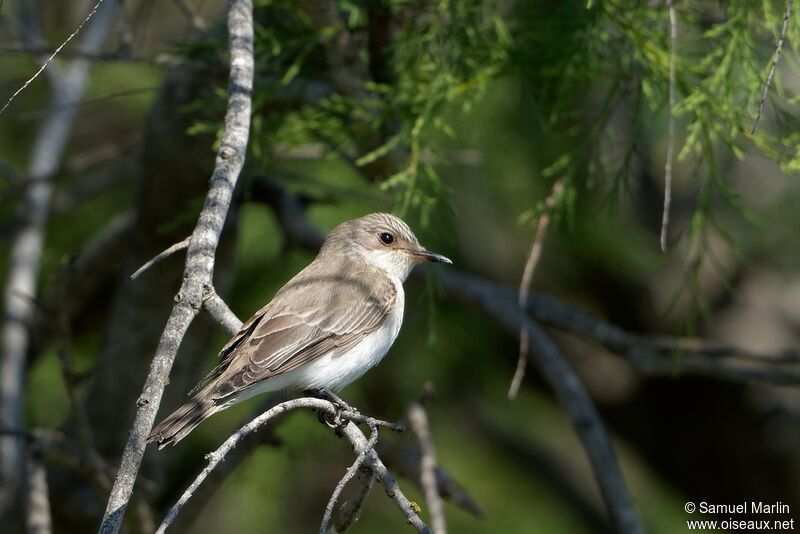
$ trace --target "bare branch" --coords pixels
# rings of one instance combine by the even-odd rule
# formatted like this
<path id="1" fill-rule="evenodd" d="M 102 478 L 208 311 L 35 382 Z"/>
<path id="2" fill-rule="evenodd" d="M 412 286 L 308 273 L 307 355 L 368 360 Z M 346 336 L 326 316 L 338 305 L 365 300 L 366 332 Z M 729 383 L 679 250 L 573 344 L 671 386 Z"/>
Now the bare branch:
<path id="1" fill-rule="evenodd" d="M 407 520 L 420 532 L 430 532 L 414 510 L 410 502 L 405 497 L 374 451 L 370 442 L 351 420 L 354 412 L 340 411 L 331 401 L 309 397 L 304 397 L 283 402 L 269 409 L 235 432 L 217 449 L 206 456 L 209 462 L 166 515 L 156 533 L 163 534 L 177 516 L 181 509 L 192 497 L 194 493 L 208 476 L 235 446 L 246 436 L 280 415 L 299 409 L 310 409 L 349 421 L 339 430 L 351 443 L 353 449 L 360 455 L 364 452 L 367 464 L 383 480 L 387 494 L 398 506 Z M 364 420 L 369 422 L 371 428 L 377 429 L 377 420 L 365 417 Z M 373 430 L 373 435 L 377 440 L 377 430 Z"/>
<path id="2" fill-rule="evenodd" d="M 581 381 L 563 358 L 557 346 L 537 323 L 522 313 L 510 295 L 504 299 L 496 286 L 480 281 L 471 276 L 450 271 L 447 276 L 441 276 L 440 281 L 446 290 L 475 302 L 511 332 L 519 331 L 520 323 L 525 322 L 533 349 L 532 354 L 541 371 L 569 416 L 589 459 L 601 493 L 605 501 L 614 526 L 622 533 L 637 533 L 643 531 L 619 466 L 609 437 L 601 418 Z"/>
<path id="3" fill-rule="evenodd" d="M 52 530 L 52 523 L 46 469 L 44 465 L 33 451 L 28 451 L 26 466 L 26 525 L 28 534 L 50 534 Z"/>
<path id="4" fill-rule="evenodd" d="M 357 474 L 357 484 L 356 488 L 350 497 L 340 508 L 336 520 L 328 534 L 338 534 L 346 532 L 358 519 L 364 503 L 374 484 L 375 480 L 375 475 L 372 469 L 362 465 Z"/>
<path id="5" fill-rule="evenodd" d="M 421 454 L 418 447 L 400 444 L 390 444 L 379 448 L 380 454 L 389 464 L 395 466 L 399 474 L 413 480 L 421 490 L 422 484 L 420 480 L 421 470 Z M 464 487 L 456 481 L 452 475 L 441 466 L 437 466 L 435 470 L 438 491 L 441 496 L 476 517 L 483 518 L 485 513 Z"/>
<path id="6" fill-rule="evenodd" d="M 690 354 L 674 355 L 670 357 L 662 356 L 643 346 L 632 346 L 625 354 L 626 359 L 642 374 L 652 375 L 674 376 L 681 373 L 694 374 L 744 382 L 760 382 L 775 385 L 792 386 L 796 387 L 800 386 L 800 368 L 781 365 L 769 365 L 730 361 L 716 359 Z"/>
<path id="7" fill-rule="evenodd" d="M 423 491 L 431 518 L 432 527 L 434 534 L 446 534 L 446 524 L 441 496 L 439 492 L 436 475 L 437 462 L 434 444 L 425 410 L 421 401 L 417 400 L 410 403 L 407 409 L 407 414 L 410 428 L 416 436 L 420 447 L 420 478 Z"/>
<path id="8" fill-rule="evenodd" d="M 389 472 L 374 450 L 370 450 L 367 456 L 367 465 L 371 467 L 376 476 L 382 483 L 386 494 L 402 512 L 407 522 L 415 528 L 419 533 L 431 534 L 430 530 L 420 518 L 414 506 L 405 496 L 400 489 L 395 479 Z M 367 444 L 367 439 L 359 429 L 354 424 L 350 423 L 341 429 L 342 434 L 348 438 L 356 451 L 364 450 Z"/>
<path id="9" fill-rule="evenodd" d="M 233 336 L 238 332 L 243 324 L 223 300 L 216 292 L 213 286 L 206 286 L 203 301 L 203 307 L 229 335 Z"/>
<path id="10" fill-rule="evenodd" d="M 370 428 L 371 434 L 366 446 L 358 455 L 356 459 L 336 486 L 326 506 L 320 529 L 320 534 L 328 534 L 328 528 L 333 512 L 334 507 L 347 483 L 353 478 L 364 463 L 367 453 L 373 450 L 378 438 L 378 427 L 373 424 Z"/>
<path id="11" fill-rule="evenodd" d="M 148 269 L 157 263 L 177 252 L 188 248 L 192 236 L 187 236 L 186 238 L 179 242 L 172 245 L 158 254 L 136 270 L 130 277 L 133 281 L 135 279 Z"/>
<path id="12" fill-rule="evenodd" d="M 672 169 L 675 135 L 675 123 L 674 110 L 676 103 L 675 51 L 677 39 L 677 16 L 673 0 L 667 0 L 670 25 L 670 53 L 668 81 L 669 85 L 668 122 L 668 140 L 665 167 L 665 187 L 660 239 L 660 244 L 662 251 L 666 252 L 672 187 Z"/>
<path id="13" fill-rule="evenodd" d="M 271 426 L 267 425 L 257 431 L 247 435 L 226 455 L 225 460 L 212 471 L 201 486 L 194 493 L 191 499 L 184 505 L 179 515 L 173 523 L 172 528 L 181 532 L 188 531 L 196 518 L 207 506 L 209 501 L 213 498 L 219 488 L 230 475 L 259 448 L 263 446 L 270 446 L 277 447 L 281 445 L 281 441 Z M 281 403 L 292 398 L 287 392 L 273 395 L 269 395 L 245 416 L 237 426 L 241 427 L 268 410 Z M 183 492 L 184 487 L 172 487 L 163 498 L 168 502 L 176 500 Z M 183 481 L 174 481 L 182 485 Z M 154 526 L 151 532 L 156 531 Z"/>
<path id="14" fill-rule="evenodd" d="M 194 493 L 208 476 L 225 457 L 243 438 L 277 417 L 291 411 L 304 408 L 332 414 L 336 411 L 334 406 L 331 402 L 321 399 L 306 397 L 286 401 L 274 406 L 255 418 L 235 432 L 214 451 L 206 455 L 208 464 L 197 476 L 177 501 L 168 511 L 155 534 L 163 534 L 175 519 L 183 507 L 192 497 Z"/>
<path id="15" fill-rule="evenodd" d="M 488 417 L 477 403 L 462 407 L 464 420 L 472 426 L 472 431 L 488 442 L 508 461 L 514 462 L 525 475 L 545 481 L 569 507 L 572 516 L 581 519 L 586 524 L 588 531 L 597 534 L 615 534 L 602 507 L 602 503 L 595 503 L 591 489 L 560 461 L 556 451 L 543 446 L 535 440 L 529 438 L 517 428 L 501 424 L 496 418 Z"/>
<path id="16" fill-rule="evenodd" d="M 545 201 L 544 210 L 538 220 L 537 229 L 528 259 L 524 268 L 522 279 L 519 287 L 518 300 L 520 309 L 524 309 L 528 298 L 533 273 L 540 259 L 544 241 L 549 224 L 550 214 L 557 198 L 563 189 L 563 179 L 560 178 L 554 182 L 550 193 Z M 528 347 L 528 334 L 524 322 L 520 329 L 520 347 L 516 370 L 508 391 L 508 399 L 514 399 L 517 395 L 526 370 Z"/>
<path id="17" fill-rule="evenodd" d="M 563 358 L 557 346 L 536 322 L 528 320 L 528 328 L 535 354 L 541 370 L 554 390 L 563 408 L 567 411 L 578 434 L 582 441 L 613 523 L 621 533 L 638 533 L 643 531 L 617 461 L 616 456 L 604 424 L 595 406 L 578 377 Z"/>
<path id="18" fill-rule="evenodd" d="M 47 115 L 41 125 L 33 144 L 26 173 L 29 185 L 25 191 L 22 222 L 11 244 L 4 298 L 4 320 L 2 328 L 2 368 L 0 372 L 0 422 L 5 426 L 19 428 L 23 427 L 22 392 L 30 335 L 29 328 L 32 312 L 30 305 L 37 293 L 37 281 L 52 193 L 51 179 L 58 169 L 75 116 L 75 109 L 71 104 L 80 99 L 88 83 L 89 65 L 85 60 L 75 59 L 65 69 L 53 70 L 50 79 L 50 101 Z M 97 17 L 82 35 L 81 47 L 89 52 L 100 50 L 113 23 L 118 5 L 118 0 L 108 0 L 99 11 L 100 1 L 92 12 L 98 11 Z M 22 470 L 22 443 L 4 438 L 0 443 L 0 475 L 6 480 L 17 478 Z"/>
<path id="19" fill-rule="evenodd" d="M 47 428 L 15 429 L 0 427 L 0 435 L 10 436 L 29 442 L 28 455 L 34 454 L 36 459 L 40 457 L 48 464 L 65 468 L 91 483 L 97 492 L 106 492 L 111 489 L 114 470 L 95 449 L 86 447 L 60 431 Z M 151 532 L 155 529 L 152 519 L 152 510 L 147 502 L 140 498 L 134 498 L 133 504 L 136 508 L 138 524 L 134 522 L 132 517 L 126 518 L 128 527 L 131 532 Z M 29 485 L 33 482 L 29 480 L 25 482 Z"/>
<path id="20" fill-rule="evenodd" d="M 793 5 L 793 0 L 786 0 L 785 11 L 779 36 L 773 58 L 762 93 L 759 103 L 757 114 L 752 129 L 751 134 L 755 133 L 758 125 L 762 116 L 769 90 L 770 90 L 785 40 Z"/>
<path id="21" fill-rule="evenodd" d="M 797 368 L 787 365 L 800 363 L 800 351 L 790 348 L 770 354 L 750 351 L 741 347 L 714 341 L 683 337 L 646 335 L 631 333 L 568 306 L 553 297 L 542 295 L 531 295 L 527 309 L 538 320 L 570 333 L 597 341 L 610 350 L 622 355 L 638 370 L 644 374 L 663 375 L 669 370 L 669 374 L 683 373 L 704 375 L 738 381 L 754 381 L 782 385 L 800 385 L 800 372 Z M 481 284 L 486 282 L 471 278 L 462 281 L 468 285 L 474 282 Z M 503 293 L 503 288 L 495 287 L 499 294 Z"/>
<path id="22" fill-rule="evenodd" d="M 202 307 L 205 288 L 211 286 L 215 254 L 236 183 L 244 162 L 249 133 L 253 76 L 253 25 L 251 0 L 230 0 L 228 14 L 228 32 L 230 55 L 229 97 L 222 139 L 208 193 L 189 244 L 183 282 L 162 335 L 141 395 L 137 403 L 137 412 L 129 438 L 124 450 L 119 471 L 111 493 L 100 529 L 102 534 L 116 534 L 119 530 L 126 506 L 131 496 L 145 447 L 145 439 L 152 427 L 170 370 L 187 329 Z"/>
<path id="23" fill-rule="evenodd" d="M 98 0 L 97 4 L 92 9 L 83 21 L 79 25 L 62 43 L 59 47 L 57 47 L 41 66 L 34 75 L 30 78 L 10 96 L 2 108 L 0 108 L 0 116 L 8 108 L 12 101 L 38 77 L 61 50 L 65 46 L 80 32 L 83 27 L 95 14 L 104 0 Z"/>

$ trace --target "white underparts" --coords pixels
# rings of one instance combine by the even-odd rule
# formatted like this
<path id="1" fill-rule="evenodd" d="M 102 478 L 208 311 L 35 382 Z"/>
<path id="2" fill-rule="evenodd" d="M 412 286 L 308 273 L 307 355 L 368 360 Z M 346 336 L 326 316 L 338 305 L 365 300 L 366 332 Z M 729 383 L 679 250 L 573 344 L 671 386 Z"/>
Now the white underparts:
<path id="1" fill-rule="evenodd" d="M 380 327 L 367 335 L 355 345 L 343 351 L 332 351 L 296 369 L 262 381 L 236 394 L 225 406 L 228 406 L 264 392 L 277 391 L 289 388 L 304 389 L 318 389 L 323 388 L 338 390 L 353 382 L 378 363 L 386 354 L 398 335 L 403 320 L 404 302 L 404 292 L 400 278 L 392 277 L 397 293 L 394 307 Z"/>

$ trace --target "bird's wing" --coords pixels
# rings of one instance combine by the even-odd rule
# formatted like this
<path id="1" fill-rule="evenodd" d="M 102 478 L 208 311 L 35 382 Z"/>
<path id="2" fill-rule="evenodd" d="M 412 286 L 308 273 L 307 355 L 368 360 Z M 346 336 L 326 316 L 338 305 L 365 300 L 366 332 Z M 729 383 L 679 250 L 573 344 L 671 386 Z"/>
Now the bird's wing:
<path id="1" fill-rule="evenodd" d="M 292 370 L 334 350 L 342 350 L 353 345 L 381 326 L 396 301 L 397 291 L 392 281 L 384 277 L 372 277 L 359 273 L 352 277 L 333 276 L 297 277 L 291 281 L 276 295 L 275 299 L 252 317 L 221 351 L 221 361 L 203 383 L 217 382 L 212 393 L 215 399 L 222 399 L 264 380 Z M 303 290 L 309 283 L 313 283 L 316 291 Z"/>

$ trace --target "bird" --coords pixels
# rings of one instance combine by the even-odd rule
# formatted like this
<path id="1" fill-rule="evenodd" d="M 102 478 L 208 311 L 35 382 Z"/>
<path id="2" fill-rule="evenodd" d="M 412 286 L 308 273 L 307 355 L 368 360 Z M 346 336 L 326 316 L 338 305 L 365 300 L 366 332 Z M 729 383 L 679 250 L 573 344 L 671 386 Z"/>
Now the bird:
<path id="1" fill-rule="evenodd" d="M 314 260 L 277 291 L 272 300 L 256 312 L 227 343 L 220 351 L 218 364 L 189 394 L 192 398 L 154 427 L 146 442 L 156 442 L 160 448 L 178 443 L 207 418 L 232 405 L 262 393 L 291 389 L 334 394 L 355 380 L 382 360 L 398 336 L 404 315 L 404 296 L 403 283 L 416 265 L 425 262 L 452 263 L 450 259 L 424 248 L 404 220 L 387 213 L 372 213 L 340 224 L 329 232 Z"/>

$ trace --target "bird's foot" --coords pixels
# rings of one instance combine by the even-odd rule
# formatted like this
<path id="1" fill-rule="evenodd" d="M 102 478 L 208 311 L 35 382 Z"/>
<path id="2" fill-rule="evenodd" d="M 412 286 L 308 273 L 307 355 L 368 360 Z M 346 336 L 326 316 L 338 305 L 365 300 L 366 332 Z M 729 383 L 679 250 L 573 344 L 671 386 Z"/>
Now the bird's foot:
<path id="1" fill-rule="evenodd" d="M 327 388 L 305 390 L 306 394 L 327 400 L 334 405 L 334 413 L 319 412 L 318 415 L 320 422 L 339 432 L 348 422 L 361 423 L 371 426 L 384 427 L 396 432 L 402 432 L 406 429 L 402 425 L 378 419 L 361 414 L 359 410 L 349 404 Z"/>
<path id="2" fill-rule="evenodd" d="M 349 421 L 362 419 L 363 417 L 358 410 L 349 404 L 329 389 L 327 388 L 321 388 L 317 389 L 307 390 L 304 393 L 327 400 L 333 404 L 335 410 L 333 414 L 321 412 L 318 415 L 318 419 L 324 424 L 335 429 L 339 429 L 346 425 Z"/>

